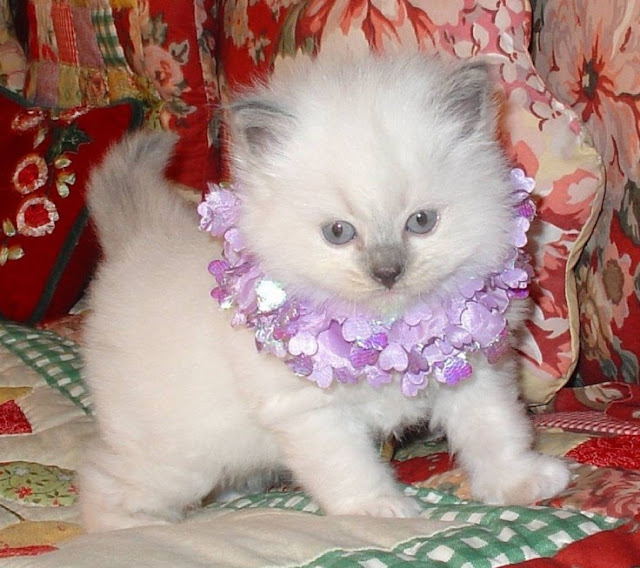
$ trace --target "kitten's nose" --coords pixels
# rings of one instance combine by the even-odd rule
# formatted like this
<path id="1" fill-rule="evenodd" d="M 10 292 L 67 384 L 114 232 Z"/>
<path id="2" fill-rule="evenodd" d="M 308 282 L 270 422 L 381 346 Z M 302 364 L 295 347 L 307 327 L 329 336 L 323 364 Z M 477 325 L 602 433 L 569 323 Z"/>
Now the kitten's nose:
<path id="1" fill-rule="evenodd" d="M 373 278 L 383 284 L 387 289 L 391 289 L 403 272 L 403 266 L 400 264 L 394 264 L 390 265 L 385 265 L 377 266 L 372 269 L 372 274 Z"/>

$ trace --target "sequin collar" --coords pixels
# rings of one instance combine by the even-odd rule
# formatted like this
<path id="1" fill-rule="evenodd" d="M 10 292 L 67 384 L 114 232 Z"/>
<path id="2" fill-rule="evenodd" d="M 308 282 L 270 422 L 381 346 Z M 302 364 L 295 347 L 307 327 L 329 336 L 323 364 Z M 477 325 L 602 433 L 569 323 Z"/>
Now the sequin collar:
<path id="1" fill-rule="evenodd" d="M 231 188 L 211 184 L 205 199 L 199 206 L 200 228 L 223 240 L 223 258 L 214 260 L 208 265 L 216 283 L 211 293 L 223 309 L 232 310 L 231 325 L 251 328 L 254 332 L 257 349 L 281 358 L 295 374 L 326 388 L 335 383 L 357 383 L 364 380 L 373 387 L 392 382 L 399 375 L 401 391 L 407 396 L 414 396 L 427 385 L 430 377 L 452 386 L 471 375 L 472 367 L 467 356 L 475 352 L 482 352 L 490 363 L 496 362 L 508 348 L 506 312 L 511 299 L 526 297 L 532 271 L 523 248 L 527 241 L 526 234 L 535 210 L 529 195 L 535 183 L 519 169 L 513 169 L 510 175 L 513 186 L 514 223 L 511 233 L 512 252 L 501 267 L 484 278 L 471 278 L 457 284 L 457 293 L 423 299 L 399 318 L 386 321 L 345 313 L 328 304 L 314 305 L 302 298 L 292 297 L 281 284 L 265 275 L 259 263 L 245 247 L 240 231 L 235 225 L 239 213 L 240 197 Z"/>

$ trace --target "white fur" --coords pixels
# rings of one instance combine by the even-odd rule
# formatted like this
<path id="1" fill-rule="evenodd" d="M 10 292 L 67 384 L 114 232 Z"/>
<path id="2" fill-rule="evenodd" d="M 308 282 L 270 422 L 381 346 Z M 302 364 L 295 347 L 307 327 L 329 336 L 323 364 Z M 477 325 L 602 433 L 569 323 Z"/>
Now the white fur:
<path id="1" fill-rule="evenodd" d="M 264 473 L 287 468 L 327 513 L 408 516 L 418 513 L 417 505 L 400 494 L 388 466 L 379 462 L 372 440 L 429 419 L 446 430 L 453 450 L 470 475 L 475 496 L 492 503 L 527 503 L 551 496 L 566 486 L 570 475 L 562 462 L 531 452 L 532 432 L 517 398 L 515 361 L 509 355 L 492 368 L 481 357 L 474 360 L 474 376 L 454 389 L 433 382 L 418 398 L 403 397 L 397 383 L 375 389 L 364 384 L 322 388 L 294 375 L 278 358 L 257 354 L 251 331 L 232 328 L 209 294 L 214 282 L 205 267 L 220 252 L 217 244 L 198 230 L 196 218 L 170 190 L 161 173 L 172 144 L 172 138 L 139 133 L 114 149 L 92 177 L 89 200 L 106 254 L 90 293 L 92 309 L 85 338 L 86 377 L 93 394 L 100 434 L 80 472 L 82 510 L 86 529 L 93 531 L 177 520 L 211 491 L 241 486 Z M 241 225 L 265 266 L 291 289 L 315 299 L 339 297 L 355 307 L 380 312 L 400 310 L 417 296 L 445 288 L 453 275 L 487 273 L 507 249 L 508 189 L 502 155 L 493 138 L 495 116 L 486 72 L 476 66 L 453 66 L 415 57 L 307 64 L 243 95 L 229 110 L 234 144 L 234 175 L 246 202 Z M 371 265 L 391 250 L 402 256 L 405 271 L 390 291 L 370 276 Z M 338 247 L 323 241 L 320 225 L 336 219 L 351 221 L 358 231 L 355 241 Z M 411 235 L 403 229 L 408 216 L 422 208 L 438 208 L 439 223 L 429 235 Z"/>

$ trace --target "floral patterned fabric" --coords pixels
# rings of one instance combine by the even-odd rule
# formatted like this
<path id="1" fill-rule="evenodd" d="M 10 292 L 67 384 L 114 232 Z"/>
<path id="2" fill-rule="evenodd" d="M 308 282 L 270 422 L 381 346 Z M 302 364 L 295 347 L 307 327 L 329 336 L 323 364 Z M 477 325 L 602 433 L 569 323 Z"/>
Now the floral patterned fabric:
<path id="1" fill-rule="evenodd" d="M 213 51 L 216 31 L 215 0 L 194 0 L 186 4 L 164 0 L 113 0 L 109 2 L 89 3 L 78 0 L 28 0 L 29 63 L 25 91 L 26 97 L 36 104 L 46 107 L 70 108 L 82 105 L 101 106 L 127 98 L 136 98 L 146 103 L 146 125 L 178 132 L 180 138 L 169 174 L 176 181 L 196 191 L 204 191 L 206 181 L 218 178 L 217 130 L 214 118 L 214 109 L 218 100 Z"/>
<path id="2" fill-rule="evenodd" d="M 97 243 L 88 225 L 88 216 L 84 198 L 85 186 L 91 167 L 99 161 L 106 150 L 130 129 L 140 125 L 142 117 L 140 105 L 130 102 L 92 110 L 85 107 L 60 111 L 47 111 L 37 107 L 29 107 L 13 93 L 0 90 L 0 130 L 3 134 L 0 144 L 2 163 L 0 170 L 0 318 L 34 322 L 65 315 L 80 296 L 89 277 L 98 255 Z"/>
<path id="3" fill-rule="evenodd" d="M 599 158 L 582 133 L 577 116 L 553 97 L 535 71 L 528 53 L 531 13 L 525 0 L 457 1 L 393 0 L 277 0 L 253 3 L 242 0 L 221 0 L 222 26 L 218 48 L 221 64 L 219 74 L 222 100 L 227 100 L 236 88 L 270 72 L 274 66 L 284 65 L 288 56 L 301 57 L 348 51 L 361 54 L 369 50 L 392 52 L 420 50 L 460 58 L 483 56 L 491 65 L 504 94 L 505 109 L 502 137 L 513 162 L 536 180 L 536 196 L 539 215 L 537 227 L 531 234 L 536 273 L 532 290 L 535 307 L 523 348 L 524 390 L 529 401 L 546 401 L 563 385 L 572 372 L 578 357 L 578 319 L 574 277 L 572 271 L 599 210 L 603 176 Z"/>
<path id="4" fill-rule="evenodd" d="M 607 185 L 602 213 L 576 269 L 580 310 L 581 353 L 576 376 L 577 385 L 611 380 L 639 383 L 640 329 L 640 149 L 640 0 L 617 0 L 605 3 L 582 0 L 546 0 L 538 5 L 538 40 L 536 44 L 536 65 L 552 91 L 566 104 L 572 107 L 591 135 L 606 167 Z"/>

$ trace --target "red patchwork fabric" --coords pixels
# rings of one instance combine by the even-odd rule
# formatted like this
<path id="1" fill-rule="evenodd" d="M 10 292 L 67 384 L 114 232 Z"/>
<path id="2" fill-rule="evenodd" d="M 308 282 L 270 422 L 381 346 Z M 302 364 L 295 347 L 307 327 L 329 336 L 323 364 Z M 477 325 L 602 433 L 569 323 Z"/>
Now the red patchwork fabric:
<path id="1" fill-rule="evenodd" d="M 587 441 L 570 451 L 566 456 L 570 458 L 582 463 L 586 463 L 602 467 L 613 467 L 640 470 L 640 436 L 636 435 L 622 435 L 608 438 L 595 438 Z"/>
<path id="2" fill-rule="evenodd" d="M 431 455 L 413 458 L 403 461 L 397 461 L 391 462 L 397 478 L 400 482 L 409 484 L 421 482 L 426 480 L 431 476 L 448 471 L 454 467 L 452 457 L 447 453 L 437 453 Z"/>
<path id="3" fill-rule="evenodd" d="M 219 97 L 215 52 L 218 25 L 215 0 L 196 0 L 187 4 L 168 0 L 157 0 L 122 2 L 115 0 L 96 3 L 74 2 L 67 0 L 46 3 L 29 0 L 27 6 L 29 25 L 29 57 L 25 93 L 28 99 L 44 107 L 69 108 L 80 106 L 103 106 L 134 97 L 144 103 L 146 125 L 154 129 L 170 130 L 180 135 L 172 162 L 167 173 L 175 181 L 198 192 L 205 191 L 207 181 L 219 181 L 219 154 L 217 109 Z"/>
<path id="4" fill-rule="evenodd" d="M 0 405 L 0 435 L 15 434 L 27 434 L 32 432 L 31 425 L 21 409 L 13 400 L 10 400 Z"/>

